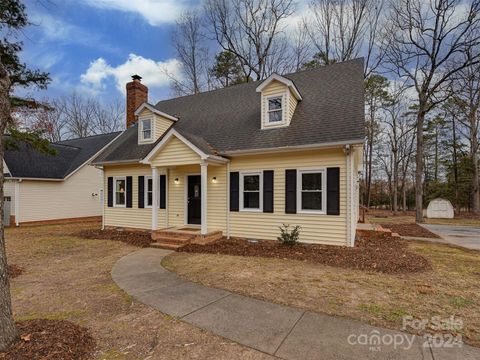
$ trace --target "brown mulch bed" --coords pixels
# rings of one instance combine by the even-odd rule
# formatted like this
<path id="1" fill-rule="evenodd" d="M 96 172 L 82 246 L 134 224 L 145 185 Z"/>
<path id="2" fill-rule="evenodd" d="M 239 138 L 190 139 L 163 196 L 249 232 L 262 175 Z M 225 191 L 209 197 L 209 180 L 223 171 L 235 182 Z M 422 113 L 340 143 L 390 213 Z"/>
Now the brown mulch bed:
<path id="1" fill-rule="evenodd" d="M 56 320 L 37 319 L 19 322 L 16 323 L 20 336 L 20 340 L 11 347 L 8 352 L 0 353 L 0 359 L 11 360 L 27 359 L 32 360 L 41 359 L 54 360 L 81 360 L 92 359 L 95 346 L 95 341 L 92 337 L 87 329 L 65 320 Z"/>
<path id="2" fill-rule="evenodd" d="M 356 244 L 354 248 L 341 246 L 299 244 L 289 246 L 273 241 L 261 241 L 257 243 L 251 243 L 243 239 L 223 239 L 206 245 L 188 244 L 176 250 L 180 252 L 217 254 L 274 258 L 283 259 L 289 259 L 319 263 L 332 266 L 385 273 L 408 273 L 424 271 L 431 269 L 430 263 L 423 257 L 408 250 L 406 241 L 398 238 L 392 237 L 382 233 L 366 232 L 357 236 Z"/>
<path id="3" fill-rule="evenodd" d="M 82 238 L 119 241 L 135 246 L 140 247 L 148 247 L 153 241 L 149 232 L 136 231 L 116 230 L 83 230 L 76 234 L 78 236 Z"/>
<path id="4" fill-rule="evenodd" d="M 419 225 L 415 223 L 402 223 L 398 224 L 379 224 L 384 228 L 392 230 L 392 232 L 397 233 L 401 236 L 417 237 L 430 238 L 440 238 L 439 236 L 433 233 Z"/>
<path id="5" fill-rule="evenodd" d="M 20 266 L 13 264 L 12 265 L 8 265 L 8 275 L 10 279 L 11 279 L 15 278 L 19 276 L 24 272 L 24 268 Z"/>

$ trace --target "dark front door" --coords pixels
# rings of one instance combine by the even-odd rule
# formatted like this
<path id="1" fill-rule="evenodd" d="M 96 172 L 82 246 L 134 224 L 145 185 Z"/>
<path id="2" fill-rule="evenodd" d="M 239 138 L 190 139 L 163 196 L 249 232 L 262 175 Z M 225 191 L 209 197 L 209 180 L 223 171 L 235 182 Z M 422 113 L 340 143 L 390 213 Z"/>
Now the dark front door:
<path id="1" fill-rule="evenodd" d="M 201 224 L 201 179 L 200 175 L 189 175 L 188 178 L 188 197 L 187 201 L 188 213 L 188 224 Z"/>

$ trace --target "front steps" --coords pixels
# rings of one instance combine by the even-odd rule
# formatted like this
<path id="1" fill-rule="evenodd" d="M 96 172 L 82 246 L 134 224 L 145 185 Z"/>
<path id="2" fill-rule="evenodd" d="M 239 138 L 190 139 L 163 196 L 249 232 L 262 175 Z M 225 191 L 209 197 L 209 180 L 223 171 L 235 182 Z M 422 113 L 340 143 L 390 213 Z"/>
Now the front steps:
<path id="1" fill-rule="evenodd" d="M 157 242 L 151 244 L 150 247 L 168 249 L 174 250 L 180 247 L 190 243 L 205 244 L 221 239 L 223 235 L 222 231 L 212 231 L 205 235 L 201 235 L 199 230 L 185 230 L 173 228 L 169 228 L 161 230 L 152 231 L 152 239 Z"/>

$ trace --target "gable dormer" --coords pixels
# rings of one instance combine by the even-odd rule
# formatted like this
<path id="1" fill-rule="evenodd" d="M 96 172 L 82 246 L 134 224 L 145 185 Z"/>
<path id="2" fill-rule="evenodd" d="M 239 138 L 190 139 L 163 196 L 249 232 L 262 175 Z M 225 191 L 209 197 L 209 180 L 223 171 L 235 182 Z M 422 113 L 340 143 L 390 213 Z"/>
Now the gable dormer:
<path id="1" fill-rule="evenodd" d="M 301 95 L 295 85 L 292 81 L 284 77 L 274 73 L 262 82 L 256 89 L 256 91 L 261 93 L 261 128 L 264 129 L 276 128 L 289 126 L 298 102 L 302 100 Z"/>
<path id="2" fill-rule="evenodd" d="M 135 111 L 135 115 L 138 119 L 138 144 L 149 144 L 153 143 L 159 139 L 178 119 L 175 117 L 160 111 L 150 104 L 144 103 Z"/>

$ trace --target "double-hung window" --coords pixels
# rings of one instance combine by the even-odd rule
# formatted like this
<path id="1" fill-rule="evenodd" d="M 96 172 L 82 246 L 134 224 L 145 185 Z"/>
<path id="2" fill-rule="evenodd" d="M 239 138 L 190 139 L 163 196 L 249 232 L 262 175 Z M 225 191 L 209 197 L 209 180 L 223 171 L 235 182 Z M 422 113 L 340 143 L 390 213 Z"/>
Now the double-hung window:
<path id="1" fill-rule="evenodd" d="M 126 205 L 126 178 L 124 177 L 115 177 L 114 180 L 114 206 L 117 207 L 125 207 Z"/>
<path id="2" fill-rule="evenodd" d="M 240 174 L 240 206 L 241 210 L 246 211 L 262 211 L 263 199 L 262 193 L 263 185 L 263 176 L 262 172 L 246 172 Z"/>
<path id="3" fill-rule="evenodd" d="M 281 123 L 283 120 L 283 99 L 281 96 L 277 97 L 267 98 L 268 106 L 268 110 L 267 108 L 268 116 L 268 123 L 274 124 L 277 123 Z"/>
<path id="4" fill-rule="evenodd" d="M 141 122 L 141 128 L 142 140 L 151 140 L 152 138 L 152 120 L 150 119 L 142 119 Z"/>
<path id="5" fill-rule="evenodd" d="M 298 170 L 297 189 L 297 193 L 298 208 L 301 212 L 310 213 L 325 213 L 326 209 L 326 173 L 324 169 L 320 170 Z"/>
<path id="6" fill-rule="evenodd" d="M 151 207 L 153 203 L 153 184 L 152 177 L 150 176 L 146 176 L 145 179 L 144 193 L 145 199 L 145 206 L 147 207 Z"/>

